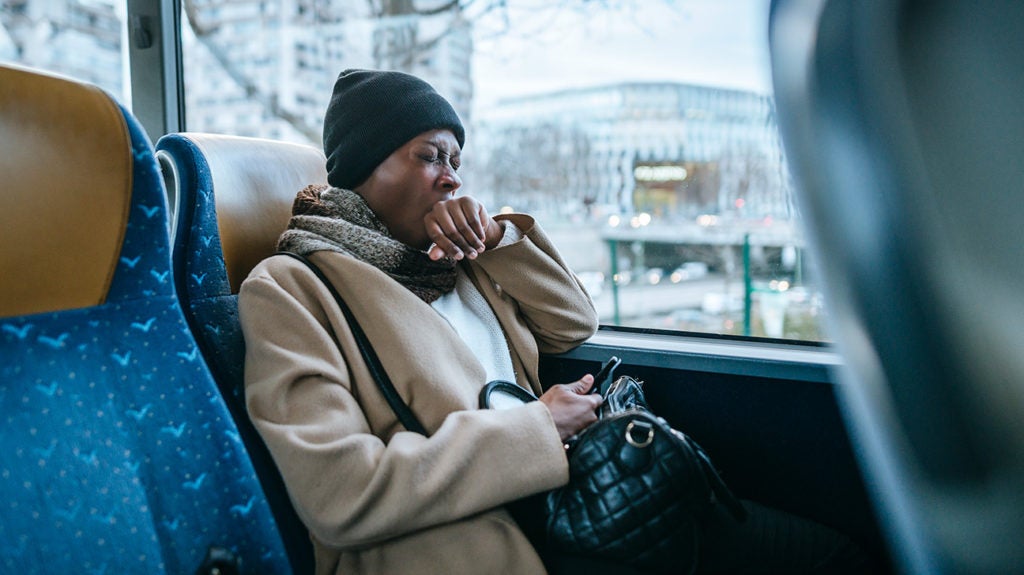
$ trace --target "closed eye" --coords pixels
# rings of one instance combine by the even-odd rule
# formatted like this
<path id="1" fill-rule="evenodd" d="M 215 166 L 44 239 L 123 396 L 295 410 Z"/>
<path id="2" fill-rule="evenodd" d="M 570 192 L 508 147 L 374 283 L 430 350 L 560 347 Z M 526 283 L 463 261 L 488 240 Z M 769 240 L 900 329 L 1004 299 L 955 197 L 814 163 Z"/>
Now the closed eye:
<path id="1" fill-rule="evenodd" d="M 421 155 L 420 158 L 427 163 L 432 163 L 441 164 L 448 163 L 454 171 L 458 170 L 461 164 L 458 156 L 453 157 L 443 152 L 438 152 L 438 155 Z"/>

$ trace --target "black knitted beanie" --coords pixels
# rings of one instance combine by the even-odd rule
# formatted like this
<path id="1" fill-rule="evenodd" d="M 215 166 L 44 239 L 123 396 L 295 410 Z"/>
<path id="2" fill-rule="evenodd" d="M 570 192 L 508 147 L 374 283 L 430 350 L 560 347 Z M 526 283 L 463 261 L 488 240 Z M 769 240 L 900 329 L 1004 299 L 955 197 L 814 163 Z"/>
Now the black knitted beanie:
<path id="1" fill-rule="evenodd" d="M 452 106 L 426 82 L 412 75 L 400 72 L 347 69 L 340 74 L 334 86 L 332 97 L 327 109 L 324 122 L 323 141 L 329 185 L 350 190 L 364 182 L 378 165 L 397 149 L 413 138 L 427 131 L 438 129 L 451 129 L 461 147 L 464 143 L 464 128 Z"/>

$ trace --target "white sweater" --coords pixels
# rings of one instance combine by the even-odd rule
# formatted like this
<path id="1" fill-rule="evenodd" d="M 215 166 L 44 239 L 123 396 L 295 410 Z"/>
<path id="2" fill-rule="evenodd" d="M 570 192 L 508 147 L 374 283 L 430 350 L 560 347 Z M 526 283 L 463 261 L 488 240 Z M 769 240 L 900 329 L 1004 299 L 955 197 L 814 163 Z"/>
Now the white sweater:
<path id="1" fill-rule="evenodd" d="M 485 368 L 487 381 L 498 379 L 512 382 L 516 381 L 506 339 L 498 321 L 491 308 L 462 269 L 458 266 L 456 284 L 453 290 L 437 299 L 430 305 L 445 318 Z M 522 238 L 522 233 L 513 223 L 503 221 L 505 232 L 497 247 L 513 243 Z"/>

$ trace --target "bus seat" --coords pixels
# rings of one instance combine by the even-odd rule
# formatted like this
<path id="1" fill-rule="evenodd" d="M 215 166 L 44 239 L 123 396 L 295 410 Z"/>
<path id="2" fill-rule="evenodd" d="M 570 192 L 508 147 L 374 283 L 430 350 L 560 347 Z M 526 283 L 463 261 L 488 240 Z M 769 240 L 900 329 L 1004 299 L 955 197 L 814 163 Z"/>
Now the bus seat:
<path id="1" fill-rule="evenodd" d="M 0 571 L 7 573 L 100 573 L 108 571 L 193 574 L 219 556 L 229 564 L 239 560 L 242 573 L 289 573 L 286 551 L 250 460 L 185 321 L 172 282 L 165 192 L 149 140 L 132 114 L 96 86 L 27 69 L 0 64 L 0 298 L 0 506 Z"/>
<path id="2" fill-rule="evenodd" d="M 1020 297 L 1024 280 L 1024 97 L 1024 55 L 1018 33 L 1024 26 L 1024 3 L 941 0 L 774 0 L 770 21 L 770 44 L 779 123 L 829 301 L 830 330 L 846 360 L 841 388 L 846 415 L 897 559 L 906 573 L 1021 573 L 1024 568 L 1024 385 L 1024 297 Z"/>
<path id="3" fill-rule="evenodd" d="M 243 368 L 245 347 L 238 319 L 237 294 L 242 282 L 257 263 L 275 252 L 277 237 L 286 229 L 295 194 L 308 184 L 327 182 L 324 153 L 314 147 L 263 139 L 203 133 L 180 133 L 163 136 L 157 143 L 157 156 L 180 207 L 174 222 L 173 261 L 176 284 L 188 322 L 230 408 L 255 464 L 285 539 L 296 572 L 313 572 L 312 548 L 307 531 L 292 506 L 276 466 L 247 416 L 244 400 Z"/>

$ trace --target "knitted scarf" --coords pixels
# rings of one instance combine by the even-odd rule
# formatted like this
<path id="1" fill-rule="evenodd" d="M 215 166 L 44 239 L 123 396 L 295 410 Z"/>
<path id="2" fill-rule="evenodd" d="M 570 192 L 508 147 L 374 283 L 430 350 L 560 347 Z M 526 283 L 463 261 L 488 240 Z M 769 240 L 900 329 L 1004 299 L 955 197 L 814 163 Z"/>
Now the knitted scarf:
<path id="1" fill-rule="evenodd" d="M 388 230 L 359 195 L 349 190 L 321 185 L 310 185 L 299 192 L 294 203 L 288 229 L 279 238 L 277 248 L 282 251 L 290 251 L 303 255 L 324 250 L 342 253 L 374 266 L 394 279 L 429 304 L 454 288 L 456 280 L 456 262 L 451 257 L 433 261 L 424 252 L 408 246 L 392 238 Z"/>

